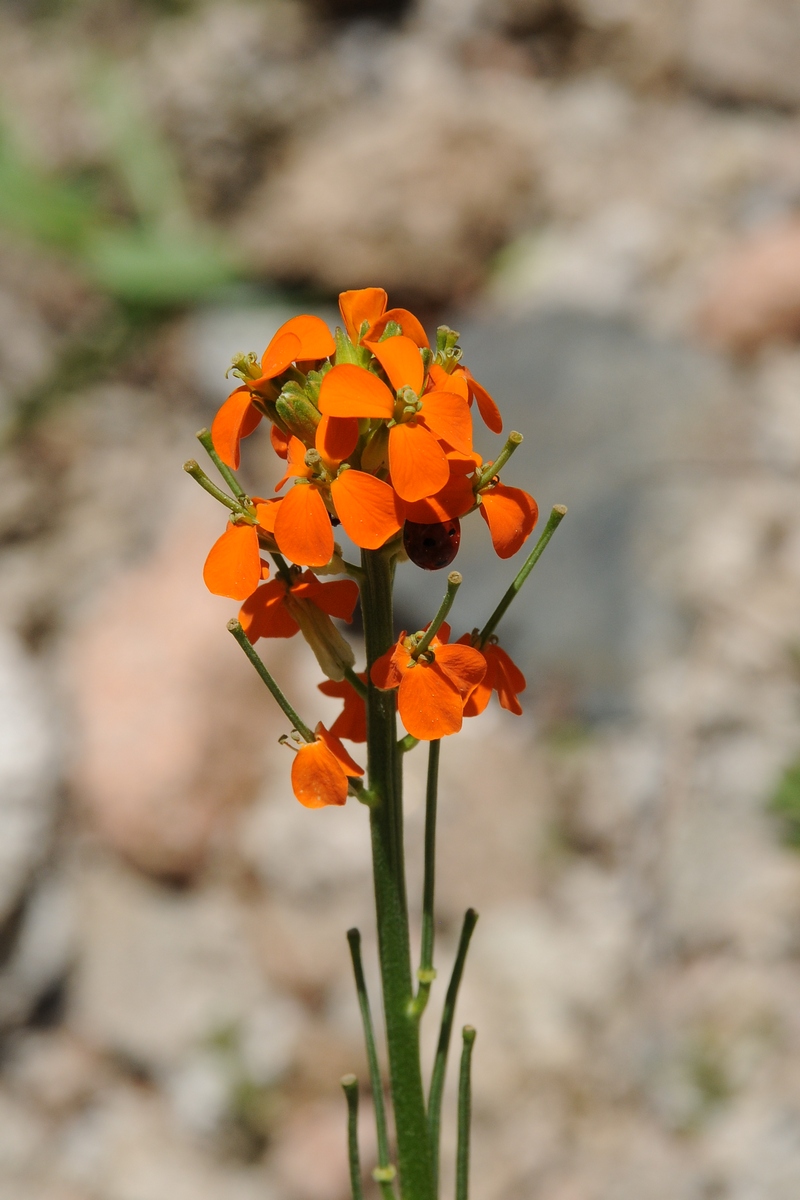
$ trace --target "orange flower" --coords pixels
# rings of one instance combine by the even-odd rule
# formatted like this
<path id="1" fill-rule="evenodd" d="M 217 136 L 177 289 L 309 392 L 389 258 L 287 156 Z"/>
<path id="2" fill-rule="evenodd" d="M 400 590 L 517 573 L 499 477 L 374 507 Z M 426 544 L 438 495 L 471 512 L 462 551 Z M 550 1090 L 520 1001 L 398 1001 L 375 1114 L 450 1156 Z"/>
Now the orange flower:
<path id="1" fill-rule="evenodd" d="M 319 408 L 324 415 L 345 418 L 384 419 L 390 422 L 388 449 L 390 475 L 393 488 L 404 501 L 415 502 L 440 491 L 448 481 L 451 471 L 441 442 L 467 453 L 472 451 L 471 419 L 466 399 L 452 392 L 434 390 L 421 395 L 424 379 L 424 366 L 417 346 L 409 338 L 397 336 L 380 343 L 371 343 L 370 347 L 391 381 L 395 394 L 373 373 L 355 364 L 337 364 L 325 376 L 320 387 Z"/>
<path id="2" fill-rule="evenodd" d="M 223 462 L 233 469 L 238 468 L 240 459 L 240 440 L 252 433 L 261 420 L 262 414 L 253 404 L 253 398 L 263 392 L 276 394 L 269 386 L 272 380 L 284 373 L 292 363 L 314 361 L 330 357 L 335 351 L 335 342 L 325 322 L 316 316 L 302 315 L 289 320 L 276 332 L 263 354 L 259 368 L 254 365 L 252 369 L 253 377 L 248 379 L 228 397 L 219 410 L 212 425 L 212 439 L 216 450 Z"/>
<path id="3" fill-rule="evenodd" d="M 246 599 L 239 613 L 239 622 L 252 644 L 262 637 L 291 638 L 301 629 L 302 607 L 311 604 L 329 616 L 350 622 L 358 599 L 358 585 L 351 580 L 320 581 L 310 570 L 295 575 L 291 583 L 280 576 L 258 588 Z"/>
<path id="4" fill-rule="evenodd" d="M 229 522 L 224 532 L 212 547 L 206 559 L 203 571 L 203 577 L 207 587 L 212 593 L 238 600 L 244 600 L 254 592 L 263 578 L 268 576 L 269 568 L 267 563 L 262 563 L 257 528 L 254 524 Z"/>
<path id="5" fill-rule="evenodd" d="M 368 340 L 379 340 L 390 321 L 401 327 L 404 335 L 421 347 L 428 347 L 429 343 L 423 327 L 415 316 L 406 309 L 397 308 L 386 311 L 388 296 L 383 288 L 365 288 L 341 293 L 339 297 L 339 307 L 348 335 L 355 344 Z"/>
<path id="6" fill-rule="evenodd" d="M 482 419 L 491 431 L 498 434 L 502 432 L 503 424 L 499 409 L 491 396 L 474 377 L 466 366 L 457 365 L 449 374 L 442 365 L 434 363 L 430 369 L 430 377 L 433 386 L 450 390 L 463 396 L 471 406 L 475 399 Z"/>
<path id="7" fill-rule="evenodd" d="M 326 696 L 343 699 L 344 708 L 331 727 L 331 732 L 338 737 L 359 743 L 365 742 L 367 737 L 366 714 L 366 706 L 364 700 L 346 680 L 338 682 L 327 680 L 317 687 Z M 366 683 L 366 673 L 359 673 L 358 677 Z"/>
<path id="8" fill-rule="evenodd" d="M 302 482 L 288 492 L 274 518 L 274 534 L 280 550 L 296 563 L 317 567 L 327 565 L 335 549 L 330 513 L 324 499 L 328 496 L 345 531 L 360 548 L 377 549 L 399 531 L 405 518 L 404 508 L 390 485 L 369 474 L 345 466 L 337 471 L 335 463 L 328 463 L 329 470 L 309 467 L 306 461 L 306 447 L 294 436 L 288 444 L 286 473 L 275 489 L 279 489 L 294 475 Z M 345 423 L 332 418 L 335 424 Z"/>
<path id="9" fill-rule="evenodd" d="M 480 493 L 481 513 L 489 528 L 494 548 L 500 559 L 510 558 L 519 550 L 534 528 L 538 519 L 538 505 L 534 498 L 521 489 L 506 486 L 494 480 Z"/>
<path id="10" fill-rule="evenodd" d="M 446 645 L 451 630 L 443 623 L 438 635 L 432 639 L 429 649 L 415 660 L 412 653 L 423 637 L 421 633 L 410 637 L 404 632 L 393 646 L 372 665 L 371 681 L 382 690 L 398 689 L 398 708 L 407 732 L 420 740 L 434 740 L 458 732 L 462 724 L 464 701 L 482 679 L 486 670 L 486 663 L 482 655 L 472 647 L 461 645 Z"/>
<path id="11" fill-rule="evenodd" d="M 468 717 L 477 716 L 486 709 L 493 690 L 497 693 L 500 704 L 503 708 L 517 715 L 521 715 L 523 711 L 517 697 L 519 693 L 525 690 L 527 685 L 525 677 L 507 653 L 491 640 L 480 650 L 486 662 L 486 673 L 481 681 L 470 694 L 464 706 L 464 715 Z M 471 635 L 465 633 L 457 644 L 472 646 L 473 642 Z"/>
<path id="12" fill-rule="evenodd" d="M 307 808 L 320 808 L 330 805 L 345 805 L 348 792 L 348 778 L 363 776 L 364 771 L 349 755 L 338 738 L 319 723 L 315 728 L 316 740 L 301 746 L 298 750 L 292 766 L 291 779 L 294 793 L 298 801 Z"/>

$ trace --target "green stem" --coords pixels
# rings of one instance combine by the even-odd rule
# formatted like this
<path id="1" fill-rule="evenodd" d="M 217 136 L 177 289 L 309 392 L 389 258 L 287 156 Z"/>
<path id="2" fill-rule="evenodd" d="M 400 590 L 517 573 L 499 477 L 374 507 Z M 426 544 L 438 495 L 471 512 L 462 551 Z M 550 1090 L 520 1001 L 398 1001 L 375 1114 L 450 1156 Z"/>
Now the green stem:
<path id="1" fill-rule="evenodd" d="M 292 574 L 289 566 L 281 554 L 276 551 L 270 551 L 270 555 L 274 561 L 278 574 L 286 583 L 290 585 L 292 581 Z"/>
<path id="2" fill-rule="evenodd" d="M 468 1025 L 463 1027 L 462 1034 L 463 1043 L 460 1067 L 458 1099 L 458 1123 L 455 1200 L 468 1200 L 471 1109 L 471 1057 L 476 1035 L 475 1029 Z"/>
<path id="3" fill-rule="evenodd" d="M 420 965 L 417 975 L 419 982 L 417 994 L 412 1005 L 412 1012 L 418 1019 L 422 1016 L 428 1001 L 431 987 L 436 975 L 433 964 L 434 934 L 435 855 L 439 764 L 441 744 L 439 740 L 429 742 L 429 750 L 426 795 L 423 896 L 422 913 Z"/>
<path id="4" fill-rule="evenodd" d="M 411 735 L 407 734 L 397 742 L 398 751 L 402 754 L 411 750 L 419 744 L 419 740 Z"/>
<path id="5" fill-rule="evenodd" d="M 530 554 L 485 625 L 479 636 L 478 649 L 484 646 L 530 574 L 568 510 L 565 505 L 556 505 L 552 510 L 546 526 Z"/>
<path id="6" fill-rule="evenodd" d="M 221 475 L 228 485 L 236 498 L 241 501 L 247 499 L 247 495 L 233 472 L 221 459 L 215 449 L 210 431 L 206 428 L 202 428 L 196 435 Z"/>
<path id="7" fill-rule="evenodd" d="M 434 1200 L 435 1194 L 421 1071 L 418 1023 L 407 1013 L 413 994 L 404 865 L 401 756 L 398 752 L 394 692 L 381 692 L 369 681 L 367 694 L 369 791 L 372 797 L 370 820 L 378 938 L 386 1032 L 395 1123 L 400 1187 L 402 1200 Z M 395 641 L 392 610 L 393 563 L 382 551 L 363 551 L 362 606 L 367 656 L 367 679 L 373 664 Z"/>
<path id="8" fill-rule="evenodd" d="M 233 512 L 240 516 L 251 516 L 242 504 L 228 496 L 212 482 L 195 460 L 189 460 L 183 464 L 184 471 L 191 476 L 210 494 Z"/>
<path id="9" fill-rule="evenodd" d="M 433 1156 L 436 1184 L 438 1188 L 438 1175 L 441 1111 L 448 1053 L 458 993 L 469 944 L 479 915 L 471 908 L 465 914 L 457 953 L 446 995 L 430 1088 L 428 1107 L 428 1125 Z"/>
<path id="10" fill-rule="evenodd" d="M 350 667 L 344 667 L 344 674 L 345 678 L 362 699 L 366 699 L 368 690 L 366 684 L 362 681 L 354 670 Z"/>
<path id="11" fill-rule="evenodd" d="M 302 721 L 257 653 L 238 620 L 234 618 L 227 623 L 227 627 L 241 647 L 261 678 L 292 725 L 308 744 L 316 740 L 315 735 L 306 724 Z"/>
<path id="12" fill-rule="evenodd" d="M 503 468 L 511 456 L 523 441 L 523 434 L 512 430 L 505 445 L 495 461 L 486 465 L 480 473 L 475 488 L 477 493 L 490 482 Z"/>
<path id="13" fill-rule="evenodd" d="M 431 642 L 438 632 L 449 612 L 461 583 L 463 582 L 463 578 L 459 572 L 455 571 L 448 574 L 448 581 L 447 590 L 437 612 L 420 642 L 412 654 L 412 658 L 417 659 L 427 650 Z"/>
<path id="14" fill-rule="evenodd" d="M 342 1077 L 341 1083 L 346 1099 L 348 1111 L 348 1152 L 352 1200 L 364 1200 L 362 1187 L 357 1125 L 359 1100 L 358 1093 L 358 1083 L 356 1078 L 353 1074 Z"/>
<path id="15" fill-rule="evenodd" d="M 374 1031 L 361 954 L 361 941 L 359 929 L 353 928 L 347 932 L 364 1033 L 375 1113 L 377 1133 L 379 1170 L 382 1176 L 381 1189 L 386 1200 L 394 1200 L 394 1191 L 391 1181 L 394 1175 L 394 1170 L 391 1166 L 382 1080 L 375 1041 Z"/>

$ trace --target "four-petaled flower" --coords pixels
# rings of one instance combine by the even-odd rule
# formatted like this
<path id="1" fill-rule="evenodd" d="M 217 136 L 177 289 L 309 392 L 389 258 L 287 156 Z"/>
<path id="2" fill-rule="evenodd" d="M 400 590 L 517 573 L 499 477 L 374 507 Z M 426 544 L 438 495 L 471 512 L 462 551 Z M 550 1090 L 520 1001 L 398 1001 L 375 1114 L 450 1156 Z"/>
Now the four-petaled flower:
<path id="1" fill-rule="evenodd" d="M 486 663 L 480 652 L 468 645 L 448 645 L 450 627 L 443 623 L 438 634 L 432 640 L 428 649 L 415 658 L 415 654 L 423 633 L 409 636 L 404 632 L 393 647 L 373 663 L 370 676 L 373 684 L 384 690 L 398 689 L 397 707 L 407 732 L 420 740 L 435 740 L 458 732 L 461 727 L 465 700 L 482 679 L 486 670 Z"/>

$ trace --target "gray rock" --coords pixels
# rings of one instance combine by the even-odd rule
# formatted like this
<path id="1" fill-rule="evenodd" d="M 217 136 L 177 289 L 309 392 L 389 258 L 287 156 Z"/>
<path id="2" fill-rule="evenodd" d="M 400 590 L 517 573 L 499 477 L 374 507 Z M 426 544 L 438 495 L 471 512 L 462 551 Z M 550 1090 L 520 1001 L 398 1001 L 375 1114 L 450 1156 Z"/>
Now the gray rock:
<path id="1" fill-rule="evenodd" d="M 800 7 L 796 0 L 696 0 L 689 10 L 686 64 L 692 80 L 706 91 L 727 99 L 761 102 L 783 106 L 800 104 Z"/>

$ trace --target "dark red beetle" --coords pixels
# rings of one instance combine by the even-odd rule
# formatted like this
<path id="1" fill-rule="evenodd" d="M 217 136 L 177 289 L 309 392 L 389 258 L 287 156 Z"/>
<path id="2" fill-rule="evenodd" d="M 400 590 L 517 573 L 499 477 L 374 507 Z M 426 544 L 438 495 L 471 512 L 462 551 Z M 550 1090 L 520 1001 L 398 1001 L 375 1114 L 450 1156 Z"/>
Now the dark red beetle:
<path id="1" fill-rule="evenodd" d="M 410 560 L 418 566 L 427 570 L 437 570 L 449 566 L 456 556 L 459 548 L 461 535 L 460 523 L 457 518 L 443 523 L 421 524 L 409 521 L 405 523 L 403 536 L 404 546 Z"/>

